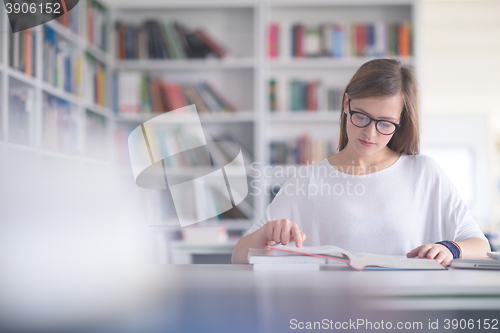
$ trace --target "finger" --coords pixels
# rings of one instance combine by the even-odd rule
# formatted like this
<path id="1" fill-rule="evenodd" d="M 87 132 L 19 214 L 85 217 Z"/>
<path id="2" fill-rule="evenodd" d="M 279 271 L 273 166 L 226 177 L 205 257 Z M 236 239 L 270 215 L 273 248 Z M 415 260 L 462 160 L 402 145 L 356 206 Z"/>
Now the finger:
<path id="1" fill-rule="evenodd" d="M 307 237 L 305 233 L 303 232 L 301 232 L 302 238 L 302 242 L 304 242 Z"/>
<path id="2" fill-rule="evenodd" d="M 282 226 L 279 220 L 275 225 L 274 228 L 272 240 L 273 240 L 277 243 L 281 243 L 281 230 Z"/>
<path id="3" fill-rule="evenodd" d="M 282 227 L 281 232 L 281 243 L 284 245 L 288 244 L 288 243 L 290 240 L 290 233 L 292 226 L 290 223 L 287 223 Z"/>
<path id="4" fill-rule="evenodd" d="M 432 259 L 436 258 L 441 251 L 442 250 L 438 247 L 431 247 L 428 252 L 426 256 L 428 259 Z"/>
<path id="5" fill-rule="evenodd" d="M 406 255 L 408 258 L 412 258 L 416 256 L 417 256 L 417 255 L 420 250 L 422 246 L 420 246 L 416 248 L 407 253 Z"/>
<path id="6" fill-rule="evenodd" d="M 425 258 L 431 246 L 429 245 L 423 245 L 418 253 L 418 257 L 421 258 Z"/>
<path id="7" fill-rule="evenodd" d="M 435 260 L 443 266 L 445 267 L 449 265 L 451 261 L 451 256 L 448 255 L 445 251 L 441 251 L 437 256 L 435 259 Z"/>
<path id="8" fill-rule="evenodd" d="M 272 246 L 276 244 L 277 243 L 273 241 L 269 241 L 267 244 L 268 246 Z"/>
<path id="9" fill-rule="evenodd" d="M 297 225 L 295 224 L 291 229 L 291 233 L 297 247 L 301 247 L 303 241 L 301 233 Z"/>
<path id="10" fill-rule="evenodd" d="M 268 222 L 265 226 L 265 233 L 268 241 L 271 241 L 273 238 L 273 233 L 274 229 L 273 225 L 275 225 L 271 222 Z"/>

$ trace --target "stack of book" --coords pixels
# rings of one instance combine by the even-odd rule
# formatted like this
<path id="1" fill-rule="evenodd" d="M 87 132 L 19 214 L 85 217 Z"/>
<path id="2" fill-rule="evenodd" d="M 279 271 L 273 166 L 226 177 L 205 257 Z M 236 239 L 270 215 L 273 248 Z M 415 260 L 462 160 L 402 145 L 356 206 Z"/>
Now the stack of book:
<path id="1" fill-rule="evenodd" d="M 325 23 L 318 26 L 306 26 L 302 24 L 295 24 L 290 27 L 286 25 L 273 22 L 269 25 L 268 34 L 268 57 L 273 58 L 280 56 L 290 56 L 298 58 L 305 57 L 333 57 L 338 58 L 371 56 L 375 57 L 396 56 L 410 56 L 412 52 L 412 40 L 411 24 L 408 20 L 401 23 L 395 23 L 377 22 L 365 24 L 351 24 Z"/>
<path id="2" fill-rule="evenodd" d="M 31 29 L 24 30 L 13 34 L 9 27 L 10 42 L 9 40 L 9 65 L 13 68 L 25 73 L 27 76 L 35 76 L 36 70 L 36 42 L 37 34 L 34 34 Z"/>
<path id="3" fill-rule="evenodd" d="M 236 111 L 236 107 L 211 84 L 207 82 L 200 82 L 191 84 L 170 82 L 157 77 L 149 76 L 142 73 L 134 72 L 126 72 L 122 71 L 117 74 L 117 92 L 118 112 L 122 115 L 136 114 L 161 113 L 177 109 L 194 103 L 200 113 L 217 112 L 229 112 Z"/>
<path id="4" fill-rule="evenodd" d="M 103 106 L 107 106 L 107 73 L 105 65 L 87 52 L 87 63 L 86 61 L 87 67 L 86 73 L 88 78 L 86 81 L 87 85 L 86 89 L 90 102 Z"/>
<path id="5" fill-rule="evenodd" d="M 178 22 L 170 22 L 164 24 L 154 20 L 149 20 L 140 25 L 117 22 L 116 26 L 117 40 L 117 55 L 118 59 L 173 59 L 204 58 L 210 56 L 218 57 L 220 58 L 225 56 L 227 52 L 226 48 L 218 42 L 203 29 L 189 29 Z"/>
<path id="6" fill-rule="evenodd" d="M 293 254 L 288 252 L 265 249 L 261 249 L 249 248 L 248 258 L 249 264 L 253 264 L 253 271 L 317 271 L 320 269 L 320 265 L 326 264 L 326 259 L 318 257 L 308 256 L 300 254 Z"/>
<path id="7" fill-rule="evenodd" d="M 312 139 L 306 132 L 297 139 L 292 139 L 285 141 L 270 141 L 270 165 L 281 165 L 285 164 L 292 165 L 297 164 L 302 165 L 313 164 L 322 160 L 332 154 L 337 150 L 338 143 L 337 139 L 328 140 Z"/>
<path id="8" fill-rule="evenodd" d="M 105 6 L 98 1 L 94 0 L 87 0 L 87 11 L 86 15 L 87 29 L 87 41 L 105 51 L 107 50 L 108 39 L 107 36 L 107 27 L 109 19 L 107 10 Z"/>
<path id="9" fill-rule="evenodd" d="M 43 76 L 44 81 L 56 87 L 77 95 L 81 93 L 83 78 L 82 61 L 76 48 L 70 43 L 59 37 L 55 31 L 46 25 L 44 25 L 44 44 L 43 53 L 44 57 Z"/>
<path id="10" fill-rule="evenodd" d="M 327 87 L 319 80 L 309 81 L 293 79 L 288 81 L 274 78 L 269 80 L 269 111 L 284 111 L 288 110 L 295 111 L 337 110 L 340 109 L 343 92 L 343 88 Z"/>

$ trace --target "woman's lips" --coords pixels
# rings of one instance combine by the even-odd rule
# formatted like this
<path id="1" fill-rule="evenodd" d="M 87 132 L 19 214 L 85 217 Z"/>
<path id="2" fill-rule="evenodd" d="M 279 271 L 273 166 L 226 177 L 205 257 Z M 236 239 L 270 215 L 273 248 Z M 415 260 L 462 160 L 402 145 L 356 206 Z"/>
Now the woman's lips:
<path id="1" fill-rule="evenodd" d="M 359 139 L 361 140 L 359 140 L 362 145 L 368 147 L 370 147 L 374 145 L 374 143 L 366 141 Z"/>

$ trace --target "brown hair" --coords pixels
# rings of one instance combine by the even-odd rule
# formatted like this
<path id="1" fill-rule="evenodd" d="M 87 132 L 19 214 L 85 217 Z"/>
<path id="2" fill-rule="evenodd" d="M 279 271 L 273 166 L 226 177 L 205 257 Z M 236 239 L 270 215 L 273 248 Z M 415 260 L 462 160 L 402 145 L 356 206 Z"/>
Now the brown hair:
<path id="1" fill-rule="evenodd" d="M 403 108 L 400 119 L 400 123 L 401 127 L 397 129 L 387 146 L 396 152 L 408 155 L 414 155 L 419 154 L 419 89 L 415 74 L 411 69 L 401 64 L 399 60 L 395 59 L 376 59 L 365 63 L 359 68 L 350 81 L 345 90 L 342 99 L 340 126 L 339 152 L 346 147 L 348 140 L 346 129 L 347 120 L 349 115 L 344 112 L 345 98 L 345 92 L 350 99 L 357 99 L 384 96 L 392 96 L 400 92 L 403 100 Z"/>

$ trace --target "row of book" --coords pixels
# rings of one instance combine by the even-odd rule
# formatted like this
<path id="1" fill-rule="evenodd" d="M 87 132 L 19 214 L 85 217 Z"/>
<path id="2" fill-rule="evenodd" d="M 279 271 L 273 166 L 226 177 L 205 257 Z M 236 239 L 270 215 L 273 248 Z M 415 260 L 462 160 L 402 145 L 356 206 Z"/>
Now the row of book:
<path id="1" fill-rule="evenodd" d="M 90 111 L 86 111 L 86 124 L 85 128 L 86 134 L 86 156 L 93 158 L 101 159 L 106 157 L 106 151 L 107 131 L 107 121 L 105 117 Z"/>
<path id="2" fill-rule="evenodd" d="M 83 64 L 82 57 L 78 54 L 78 50 L 70 43 L 59 37 L 55 31 L 46 25 L 44 25 L 44 40 L 43 77 L 44 81 L 56 87 L 77 95 L 81 94 L 83 79 Z"/>
<path id="3" fill-rule="evenodd" d="M 371 56 L 375 57 L 398 56 L 410 56 L 412 52 L 412 29 L 411 24 L 408 20 L 401 23 L 390 23 L 378 21 L 373 23 L 363 24 L 351 24 L 325 23 L 318 26 L 307 26 L 303 24 L 294 24 L 290 26 L 285 23 L 270 23 L 268 30 L 268 54 L 269 58 L 286 57 L 332 57 L 337 58 Z"/>
<path id="4" fill-rule="evenodd" d="M 107 51 L 108 47 L 108 42 L 107 33 L 109 18 L 108 12 L 105 6 L 101 2 L 94 0 L 87 0 L 87 11 L 86 15 L 87 27 L 87 41 L 91 44 L 95 45 L 104 51 Z"/>
<path id="5" fill-rule="evenodd" d="M 55 151 L 66 154 L 77 154 L 78 148 L 78 113 L 74 106 L 66 101 L 45 93 L 43 99 L 43 147 L 46 149 Z"/>
<path id="6" fill-rule="evenodd" d="M 149 20 L 139 25 L 119 22 L 116 23 L 117 45 L 117 59 L 171 59 L 204 58 L 209 56 L 224 57 L 227 52 L 226 48 L 216 41 L 204 29 L 189 29 L 179 22 L 173 22 L 163 23 L 153 20 Z"/>
<path id="7" fill-rule="evenodd" d="M 301 111 L 338 110 L 341 108 L 342 98 L 344 91 L 343 89 L 334 87 L 327 87 L 324 83 L 319 80 L 309 81 L 293 79 L 289 80 L 271 78 L 268 83 L 269 101 L 269 109 L 271 112 L 278 111 Z"/>
<path id="8" fill-rule="evenodd" d="M 322 160 L 337 151 L 338 143 L 337 139 L 326 140 L 316 139 L 312 139 L 308 133 L 304 133 L 299 138 L 286 140 L 287 141 L 271 141 L 269 145 L 270 163 L 272 165 L 306 165 L 316 163 Z"/>
<path id="9" fill-rule="evenodd" d="M 31 124 L 32 124 L 34 112 L 34 90 L 31 88 L 26 88 L 22 89 L 13 89 L 9 90 L 9 101 L 8 99 L 9 106 L 8 123 L 9 127 L 8 136 L 8 141 L 12 143 L 26 145 L 30 145 L 30 135 L 32 128 Z"/>
<path id="10" fill-rule="evenodd" d="M 86 54 L 87 60 L 86 65 L 87 63 L 86 73 L 87 77 L 86 84 L 86 90 L 88 98 L 91 102 L 104 107 L 107 105 L 107 96 L 108 92 L 107 87 L 107 71 L 105 65 L 94 57 L 93 55 L 87 52 Z"/>
<path id="11" fill-rule="evenodd" d="M 27 29 L 13 34 L 9 27 L 9 65 L 13 68 L 25 73 L 27 76 L 35 76 L 36 70 L 36 44 L 37 34 L 30 29 Z"/>
<path id="12" fill-rule="evenodd" d="M 118 89 L 117 96 L 117 105 L 119 113 L 124 115 L 129 114 L 133 114 L 157 112 L 165 112 L 177 109 L 192 104 L 196 105 L 198 112 L 204 113 L 211 112 L 228 112 L 235 111 L 236 107 L 211 84 L 207 82 L 200 82 L 191 84 L 183 83 L 176 83 L 164 80 L 158 77 L 150 76 L 143 73 L 133 72 L 119 72 L 117 75 L 117 85 Z"/>

